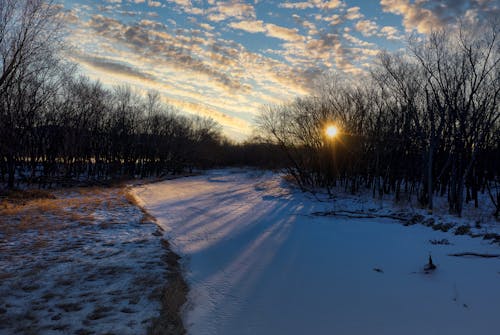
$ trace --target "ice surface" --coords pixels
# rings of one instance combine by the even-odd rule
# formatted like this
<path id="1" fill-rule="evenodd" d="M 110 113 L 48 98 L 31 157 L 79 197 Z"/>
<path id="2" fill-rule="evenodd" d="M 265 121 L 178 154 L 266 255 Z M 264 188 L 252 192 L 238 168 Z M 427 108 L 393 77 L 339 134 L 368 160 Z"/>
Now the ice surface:
<path id="1" fill-rule="evenodd" d="M 360 205 L 357 197 L 322 202 L 287 186 L 278 174 L 232 170 L 218 170 L 202 176 L 180 179 L 138 187 L 134 191 L 165 231 L 176 252 L 183 256 L 187 280 L 190 286 L 188 303 L 184 311 L 184 318 L 189 334 L 386 334 L 496 334 L 500 305 L 500 259 L 453 257 L 447 255 L 458 252 L 500 253 L 500 248 L 485 240 L 436 231 L 422 225 L 404 226 L 398 221 L 387 219 L 360 219 L 312 216 L 313 212 L 336 209 L 340 206 L 353 209 Z M 430 253 L 438 269 L 429 275 L 422 272 Z M 439 240 L 444 238 L 450 241 L 449 245 L 431 244 L 428 240 Z"/>

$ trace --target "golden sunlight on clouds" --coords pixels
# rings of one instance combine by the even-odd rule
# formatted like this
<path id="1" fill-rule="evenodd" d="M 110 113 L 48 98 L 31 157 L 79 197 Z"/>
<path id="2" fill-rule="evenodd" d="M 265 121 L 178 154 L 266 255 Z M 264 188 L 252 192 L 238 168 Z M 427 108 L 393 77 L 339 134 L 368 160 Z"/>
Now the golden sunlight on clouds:
<path id="1" fill-rule="evenodd" d="M 417 3 L 412 4 L 407 0 L 381 0 L 380 2 L 384 11 L 389 12 L 403 16 L 403 24 L 408 32 L 416 28 L 420 33 L 428 33 L 433 27 L 435 28 L 441 26 L 441 23 L 437 16 L 435 16 L 433 12 L 428 9 L 420 7 Z"/>
<path id="2" fill-rule="evenodd" d="M 254 117 L 262 105 L 282 103 L 299 96 L 311 93 L 315 82 L 327 72 L 335 71 L 340 75 L 347 74 L 358 77 L 366 75 L 380 48 L 400 48 L 404 31 L 428 32 L 431 27 L 438 27 L 459 16 L 465 10 L 458 3 L 468 3 L 467 13 L 471 20 L 483 17 L 495 17 L 498 12 L 491 4 L 493 0 L 465 0 L 461 1 L 443 0 L 440 7 L 429 1 L 387 0 L 371 3 L 371 7 L 361 3 L 357 6 L 348 0 L 321 0 L 274 2 L 233 0 L 229 1 L 202 0 L 145 0 L 107 1 L 100 4 L 76 0 L 64 17 L 73 30 L 68 39 L 74 46 L 70 59 L 82 65 L 82 71 L 106 83 L 128 83 L 142 90 L 155 89 L 168 101 L 187 112 L 212 117 L 223 125 L 228 134 L 235 138 L 242 138 L 249 134 Z M 400 15 L 401 25 L 396 21 L 384 22 L 382 18 L 391 14 Z M 377 6 L 381 16 L 369 15 Z"/>
<path id="3" fill-rule="evenodd" d="M 182 96 L 181 98 L 167 97 L 164 94 L 161 99 L 168 104 L 190 114 L 211 118 L 219 123 L 224 127 L 227 134 L 232 138 L 238 140 L 244 140 L 251 134 L 252 128 L 252 124 L 245 120 L 227 115 L 203 103 L 188 102 L 189 96 Z M 142 79 L 132 74 L 128 74 L 122 71 L 112 72 L 108 68 L 104 71 L 90 63 L 84 63 L 85 73 L 92 79 L 101 81 L 104 84 L 114 86 L 127 84 L 139 90 L 138 93 L 144 94 L 147 90 L 154 89 L 161 93 L 174 89 L 174 87 L 158 83 L 147 78 Z"/>
<path id="4" fill-rule="evenodd" d="M 357 22 L 355 26 L 356 30 L 360 32 L 365 36 L 371 36 L 377 33 L 378 27 L 376 23 L 374 21 L 370 20 L 362 20 Z"/>
<path id="5" fill-rule="evenodd" d="M 231 28 L 243 30 L 251 33 L 266 32 L 266 29 L 263 24 L 263 21 L 259 20 L 243 20 L 245 21 L 231 22 L 229 25 Z"/>
<path id="6" fill-rule="evenodd" d="M 165 101 L 178 108 L 186 111 L 192 114 L 199 115 L 206 117 L 210 117 L 221 124 L 229 134 L 233 138 L 240 140 L 247 138 L 252 133 L 252 127 L 251 123 L 238 118 L 227 115 L 205 105 L 186 101 L 173 99 L 169 98 L 165 98 Z"/>
<path id="7" fill-rule="evenodd" d="M 271 37 L 273 37 L 287 41 L 299 41 L 303 39 L 303 37 L 298 34 L 298 30 L 297 29 L 293 29 L 282 27 L 274 24 L 268 23 L 270 24 L 266 24 L 267 35 Z"/>

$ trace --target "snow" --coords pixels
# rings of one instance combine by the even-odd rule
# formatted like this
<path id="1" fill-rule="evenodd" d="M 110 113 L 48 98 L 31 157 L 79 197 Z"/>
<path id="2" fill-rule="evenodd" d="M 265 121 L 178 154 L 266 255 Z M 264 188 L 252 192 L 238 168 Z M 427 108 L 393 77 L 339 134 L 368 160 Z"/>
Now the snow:
<path id="1" fill-rule="evenodd" d="M 205 175 L 151 184 L 135 188 L 134 192 L 162 227 L 174 250 L 181 255 L 190 291 L 183 317 L 189 334 L 422 334 L 495 334 L 500 306 L 500 258 L 453 257 L 448 254 L 463 252 L 500 254 L 500 247 L 485 240 L 436 231 L 422 225 L 404 226 L 399 221 L 379 218 L 359 219 L 311 215 L 315 212 L 363 207 L 367 210 L 374 204 L 355 198 L 339 198 L 335 201 L 321 201 L 286 185 L 280 175 L 267 172 L 232 170 L 212 171 Z M 438 269 L 426 275 L 423 270 L 430 253 Z M 449 244 L 431 244 L 430 240 L 448 239 Z M 388 203 L 371 211 L 387 211 Z"/>
<path id="2" fill-rule="evenodd" d="M 145 334 L 153 319 L 160 314 L 160 293 L 166 282 L 166 265 L 161 259 L 165 252 L 161 245 L 161 234 L 154 223 L 141 222 L 143 214 L 139 208 L 127 202 L 121 189 L 90 189 L 86 191 L 60 191 L 56 193 L 57 199 L 28 202 L 20 211 L 0 217 L 0 318 L 0 334 L 135 334 Z"/>

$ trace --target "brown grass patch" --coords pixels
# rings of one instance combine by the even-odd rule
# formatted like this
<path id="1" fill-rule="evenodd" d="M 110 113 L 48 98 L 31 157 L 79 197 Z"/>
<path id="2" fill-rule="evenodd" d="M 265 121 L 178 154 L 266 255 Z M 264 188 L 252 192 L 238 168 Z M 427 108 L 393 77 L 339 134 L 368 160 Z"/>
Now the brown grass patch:
<path id="1" fill-rule="evenodd" d="M 41 249 L 46 248 L 49 244 L 48 240 L 42 237 L 38 236 L 34 243 L 31 244 L 31 249 L 33 250 L 37 250 Z"/>
<path id="2" fill-rule="evenodd" d="M 37 237 L 22 245 L 23 249 L 36 252 L 42 249 L 52 247 L 52 239 L 58 236 L 52 233 L 66 229 L 63 233 L 71 233 L 71 229 L 77 225 L 96 224 L 96 218 L 99 214 L 94 212 L 102 210 L 111 212 L 115 209 L 120 210 L 129 205 L 139 208 L 142 213 L 141 223 L 155 223 L 155 218 L 139 205 L 137 200 L 127 187 L 118 188 L 114 187 L 105 188 L 99 187 L 83 187 L 50 192 L 17 193 L 12 196 L 0 196 L 0 234 L 4 234 L 5 240 L 15 240 L 19 234 L 29 231 L 39 231 Z M 166 286 L 153 292 L 152 298 L 161 300 L 161 314 L 153 320 L 151 326 L 148 330 L 148 334 L 173 334 L 177 335 L 186 333 L 180 314 L 181 308 L 187 299 L 188 287 L 183 277 L 179 261 L 180 257 L 171 251 L 166 239 L 162 244 L 165 251 L 161 263 L 168 265 L 168 282 Z M 88 273 L 86 280 L 90 281 L 104 278 L 112 280 L 124 272 L 130 272 L 130 268 L 117 266 L 100 269 L 94 273 Z M 94 310 L 90 310 L 83 322 L 91 322 L 107 317 L 110 313 L 110 307 L 104 306 L 97 306 Z M 161 286 L 162 277 L 158 276 L 154 278 L 137 277 L 136 287 L 142 287 Z M 56 305 L 60 312 L 75 312 L 81 310 L 82 306 L 78 304 L 63 303 Z M 60 286 L 75 285 L 71 278 L 57 278 L 56 283 Z M 111 215 L 101 224 L 106 225 L 117 224 L 120 216 Z M 66 245 L 55 252 L 61 252 L 79 247 L 78 243 Z M 42 298 L 48 301 L 56 298 L 56 294 L 46 291 Z M 10 273 L 0 271 L 0 280 L 13 277 Z M 41 288 L 29 285 L 21 288 L 28 292 Z M 129 301 L 132 305 L 139 302 L 140 297 L 132 296 Z M 4 249 L 8 252 L 9 244 L 0 242 L 0 251 Z M 108 257 L 107 254 L 99 254 L 92 257 Z M 160 226 L 158 228 L 158 236 L 162 235 Z M 122 312 L 129 313 L 129 309 Z"/>
<path id="3" fill-rule="evenodd" d="M 129 189 L 123 189 L 120 193 L 124 196 L 128 203 L 129 203 L 132 205 L 139 207 L 141 207 L 138 202 L 137 198 L 133 195 Z"/>
<path id="4" fill-rule="evenodd" d="M 89 187 L 83 187 L 73 188 L 69 190 L 72 191 L 81 195 L 91 195 L 89 196 L 97 195 L 101 194 L 106 193 L 107 189 L 103 189 L 102 187 L 93 186 Z"/>
<path id="5" fill-rule="evenodd" d="M 154 217 L 145 210 L 139 203 L 136 197 L 131 193 L 130 189 L 125 188 L 121 190 L 123 195 L 124 196 L 128 203 L 140 209 L 143 215 L 141 219 L 141 223 L 144 224 L 156 223 L 156 218 Z"/>
<path id="6" fill-rule="evenodd" d="M 38 230 L 47 233 L 60 230 L 65 229 L 70 225 L 76 223 L 80 225 L 88 225 L 94 223 L 94 219 L 93 213 L 103 206 L 105 202 L 108 208 L 111 209 L 122 207 L 123 203 L 116 194 L 109 189 L 100 189 L 97 187 L 91 187 L 87 188 L 75 189 L 69 191 L 70 193 L 76 193 L 77 197 L 67 197 L 68 192 L 65 193 L 66 197 L 56 197 L 54 193 L 61 195 L 61 191 L 52 193 L 45 191 L 11 191 L 0 200 L 0 233 L 11 236 L 17 232 L 21 232 L 29 230 Z"/>
<path id="7" fill-rule="evenodd" d="M 0 196 L 13 200 L 23 200 L 44 199 L 55 199 L 55 195 L 51 192 L 46 190 L 31 189 L 29 190 L 8 190 L 1 193 Z"/>
<path id="8" fill-rule="evenodd" d="M 0 272 L 0 280 L 3 280 L 11 278 L 15 275 L 12 274 L 7 272 Z"/>

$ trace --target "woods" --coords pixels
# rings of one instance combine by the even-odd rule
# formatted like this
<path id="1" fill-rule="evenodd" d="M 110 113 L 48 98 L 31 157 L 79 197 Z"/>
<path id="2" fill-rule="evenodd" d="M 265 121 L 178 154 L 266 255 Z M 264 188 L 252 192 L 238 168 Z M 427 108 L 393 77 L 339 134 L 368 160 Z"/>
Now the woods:
<path id="1" fill-rule="evenodd" d="M 111 87 L 78 75 L 76 66 L 65 59 L 64 54 L 72 51 L 64 40 L 65 31 L 63 7 L 52 1 L 36 0 L 5 0 L 0 3 L 0 54 L 1 58 L 0 97 L 0 184 L 12 188 L 21 184 L 42 187 L 69 185 L 79 182 L 99 182 L 120 178 L 159 176 L 224 165 L 254 165 L 262 167 L 277 167 L 283 164 L 282 154 L 271 145 L 255 141 L 244 144 L 235 144 L 223 136 L 221 125 L 209 118 L 186 115 L 162 100 L 161 95 L 155 91 L 137 91 L 126 85 Z"/>
<path id="2" fill-rule="evenodd" d="M 149 92 L 145 96 L 124 85 L 108 89 L 100 83 L 75 75 L 74 66 L 65 61 L 62 51 L 68 48 L 64 43 L 63 14 L 62 7 L 53 2 L 38 0 L 7 0 L 0 3 L 0 53 L 1 57 L 0 102 L 0 181 L 12 188 L 16 182 L 49 186 L 54 183 L 59 185 L 78 180 L 104 180 L 116 177 L 142 177 L 180 172 L 185 169 L 208 167 L 217 162 L 211 150 L 221 143 L 221 127 L 211 119 L 183 116 L 172 107 L 162 102 L 159 93 Z"/>
<path id="3" fill-rule="evenodd" d="M 478 207 L 478 192 L 488 192 L 499 214 L 498 201 L 500 170 L 500 113 L 498 107 L 500 87 L 500 58 L 497 26 L 491 25 L 475 32 L 462 26 L 456 30 L 435 31 L 422 39 L 410 39 L 406 51 L 399 53 L 381 52 L 368 78 L 360 83 L 333 75 L 320 82 L 316 93 L 308 97 L 297 99 L 289 104 L 269 106 L 264 109 L 258 119 L 258 123 L 268 141 L 276 143 L 286 152 L 290 162 L 289 171 L 301 186 L 322 186 L 330 189 L 339 185 L 354 193 L 365 187 L 372 190 L 374 196 L 392 195 L 399 201 L 404 194 L 409 197 L 416 196 L 421 204 L 432 210 L 434 195 L 447 196 L 450 212 L 461 216 L 464 201 L 474 201 Z M 340 135 L 331 139 L 325 135 L 325 126 L 333 124 L 340 128 Z"/>
<path id="4" fill-rule="evenodd" d="M 219 146 L 221 127 L 210 119 L 183 116 L 171 107 L 160 102 L 158 93 L 150 92 L 144 98 L 127 86 L 119 86 L 110 90 L 103 88 L 99 82 L 93 82 L 84 77 L 75 79 L 70 78 L 35 111 L 27 118 L 13 118 L 14 125 L 6 135 L 5 143 L 9 143 L 8 151 L 2 152 L 3 156 L 1 171 L 2 181 L 7 176 L 9 186 L 13 186 L 14 181 L 45 186 L 69 183 L 75 180 L 105 180 L 118 177 L 144 177 L 178 173 L 188 169 L 207 167 L 216 162 L 210 155 L 211 148 Z"/>
<path id="5" fill-rule="evenodd" d="M 256 139 L 236 145 L 223 136 L 221 126 L 211 119 L 185 115 L 163 101 L 159 92 L 135 91 L 127 86 L 108 87 L 77 74 L 76 67 L 65 59 L 63 7 L 43 0 L 5 0 L 0 3 L 0 183 L 10 188 L 23 183 L 44 187 L 69 184 L 76 181 L 98 181 L 120 178 L 159 176 L 218 166 L 249 165 L 270 168 L 285 167 L 302 188 L 325 186 L 330 193 L 337 185 L 355 194 L 362 188 L 370 189 L 374 197 L 392 194 L 396 201 L 416 197 L 421 205 L 433 210 L 435 195 L 447 196 L 450 212 L 461 216 L 464 202 L 474 201 L 478 207 L 478 192 L 486 193 L 496 209 L 496 216 L 500 215 L 500 113 L 498 108 L 500 56 L 497 25 L 450 28 L 436 31 L 424 36 L 409 38 L 405 51 L 395 52 L 381 51 L 368 76 L 360 80 L 333 73 L 323 77 L 311 95 L 297 98 L 292 103 L 264 106 L 256 121 Z M 327 125 L 336 125 L 341 132 L 331 139 L 325 135 Z"/>

